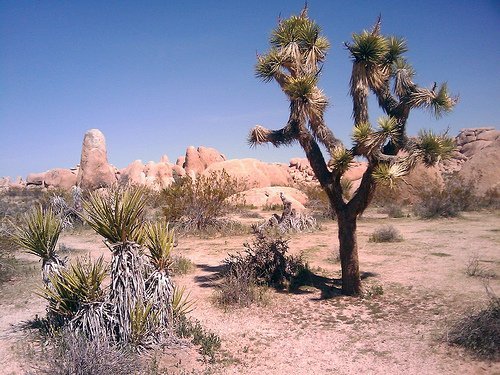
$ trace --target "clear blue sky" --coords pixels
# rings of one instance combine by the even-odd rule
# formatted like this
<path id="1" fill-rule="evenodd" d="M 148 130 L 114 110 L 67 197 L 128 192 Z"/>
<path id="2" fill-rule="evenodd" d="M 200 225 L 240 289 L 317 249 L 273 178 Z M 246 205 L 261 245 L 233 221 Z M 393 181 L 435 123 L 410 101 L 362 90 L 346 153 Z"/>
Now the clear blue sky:
<path id="1" fill-rule="evenodd" d="M 246 143 L 247 132 L 257 123 L 272 128 L 280 128 L 288 117 L 288 104 L 276 84 L 259 82 L 254 76 L 255 53 L 268 50 L 268 37 L 280 14 L 285 17 L 301 11 L 303 0 L 230 1 L 6 1 L 0 0 L 0 175 L 23 176 L 30 172 L 39 172 L 58 167 L 72 167 L 79 163 L 81 144 L 85 131 L 97 127 L 106 135 L 109 161 L 121 169 L 136 159 L 158 161 L 162 154 L 167 154 L 172 162 L 190 145 L 204 145 L 217 148 L 229 158 L 255 157 L 268 161 L 287 161 L 290 157 L 304 155 L 299 147 L 276 149 L 266 146 L 251 150 Z M 435 81 L 447 81 L 452 92 L 461 96 L 454 113 L 436 121 L 427 112 L 413 111 L 409 121 L 410 134 L 421 128 L 450 129 L 454 135 L 462 128 L 489 125 L 498 126 L 500 115 L 500 1 L 329 1 L 309 0 L 309 13 L 322 27 L 332 46 L 319 83 L 332 102 L 327 114 L 327 122 L 336 135 L 348 143 L 352 124 L 348 86 L 351 64 L 342 42 L 350 40 L 351 33 L 371 27 L 380 12 L 383 19 L 382 32 L 406 37 L 410 50 L 407 56 L 417 71 L 416 82 L 429 87 Z M 373 122 L 380 113 L 373 110 Z"/>

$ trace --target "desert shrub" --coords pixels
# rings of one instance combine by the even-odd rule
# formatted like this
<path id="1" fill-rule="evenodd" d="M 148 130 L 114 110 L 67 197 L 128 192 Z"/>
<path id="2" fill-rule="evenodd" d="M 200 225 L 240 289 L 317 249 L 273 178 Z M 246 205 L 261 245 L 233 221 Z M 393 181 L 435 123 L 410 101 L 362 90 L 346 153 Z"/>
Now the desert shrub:
<path id="1" fill-rule="evenodd" d="M 387 214 L 389 218 L 400 218 L 404 217 L 403 209 L 402 208 L 400 204 L 394 203 L 389 203 L 379 209 L 380 214 L 381 213 Z"/>
<path id="2" fill-rule="evenodd" d="M 224 220 L 223 216 L 227 214 L 236 205 L 237 201 L 227 199 L 230 197 L 244 190 L 243 184 L 230 176 L 224 170 L 221 172 L 212 172 L 209 176 L 202 175 L 193 180 L 190 176 L 185 176 L 177 180 L 169 187 L 162 191 L 161 197 L 164 205 L 164 214 L 167 220 L 175 223 L 181 228 L 187 230 L 204 230 L 210 227 L 222 227 L 226 225 L 228 220 Z"/>
<path id="3" fill-rule="evenodd" d="M 195 266 L 194 265 L 190 259 L 182 255 L 176 255 L 172 257 L 172 263 L 171 268 L 174 275 L 184 275 L 189 273 L 193 270 Z"/>
<path id="4" fill-rule="evenodd" d="M 482 197 L 481 196 L 480 203 L 481 207 L 491 209 L 499 209 L 500 207 L 500 189 L 496 187 L 492 187 L 487 190 L 486 191 Z"/>
<path id="5" fill-rule="evenodd" d="M 448 343 L 466 348 L 476 355 L 483 358 L 498 360 L 500 359 L 500 300 L 497 296 L 491 295 L 487 305 L 479 311 L 468 314 L 454 324 L 448 332 L 446 338 Z"/>
<path id="6" fill-rule="evenodd" d="M 473 254 L 469 259 L 466 265 L 465 272 L 467 276 L 473 277 L 490 278 L 495 276 L 495 273 L 491 270 L 486 268 L 480 264 L 480 260 L 478 255 L 477 254 Z"/>
<path id="7" fill-rule="evenodd" d="M 399 242 L 403 240 L 403 239 L 399 232 L 396 228 L 391 225 L 383 225 L 382 227 L 376 228 L 372 234 L 369 239 L 370 242 L 375 242 L 379 243 L 384 242 Z"/>
<path id="8" fill-rule="evenodd" d="M 44 356 L 45 363 L 40 372 L 53 375 L 107 375 L 111 374 L 118 375 L 140 374 L 141 370 L 140 362 L 137 355 L 123 348 L 118 347 L 109 342 L 104 339 L 99 341 L 88 339 L 86 336 L 64 328 L 57 336 L 48 355 Z"/>
<path id="9" fill-rule="evenodd" d="M 473 181 L 465 181 L 457 176 L 453 175 L 446 179 L 443 187 L 436 184 L 431 184 L 424 186 L 419 190 L 417 195 L 418 201 L 414 206 L 414 213 L 421 218 L 454 217 L 458 215 L 461 211 L 465 211 L 479 208 L 479 201 L 475 194 L 476 189 Z"/>
<path id="10" fill-rule="evenodd" d="M 231 255 L 224 261 L 228 268 L 227 275 L 239 273 L 242 274 L 241 268 L 248 269 L 254 274 L 256 279 L 259 284 L 281 288 L 291 281 L 296 274 L 303 268 L 304 263 L 300 256 L 298 257 L 287 255 L 289 247 L 287 239 L 283 238 L 280 234 L 270 230 L 260 230 L 255 227 L 254 232 L 255 237 L 252 244 L 244 243 L 245 252 Z"/>
<path id="11" fill-rule="evenodd" d="M 318 185 L 305 185 L 300 187 L 300 190 L 304 192 L 307 195 L 308 199 L 306 206 L 313 214 L 319 218 L 330 219 L 335 218 L 335 211 L 331 207 L 326 192 Z"/>
<path id="12" fill-rule="evenodd" d="M 241 263 L 234 263 L 232 266 L 230 271 L 225 276 L 215 292 L 214 297 L 214 302 L 218 305 L 225 308 L 229 306 L 247 307 L 254 303 L 267 304 L 266 294 L 267 290 L 265 287 L 259 285 L 254 270 Z"/>
<path id="13" fill-rule="evenodd" d="M 364 299 L 371 299 L 384 294 L 384 291 L 382 285 L 372 285 L 372 286 L 363 290 L 361 297 Z"/>
<path id="14" fill-rule="evenodd" d="M 177 336 L 183 338 L 189 338 L 193 344 L 200 346 L 200 353 L 210 362 L 215 362 L 215 357 L 217 352 L 221 346 L 221 341 L 219 336 L 214 333 L 207 330 L 203 327 L 199 321 L 190 319 L 185 315 L 183 314 L 178 317 L 177 322 L 175 327 Z"/>

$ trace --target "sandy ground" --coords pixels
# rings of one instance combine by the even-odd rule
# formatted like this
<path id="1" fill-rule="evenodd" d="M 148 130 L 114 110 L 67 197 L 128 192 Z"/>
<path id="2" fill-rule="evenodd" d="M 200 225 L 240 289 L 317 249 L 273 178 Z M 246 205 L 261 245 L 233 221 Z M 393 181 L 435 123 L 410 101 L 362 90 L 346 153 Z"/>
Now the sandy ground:
<path id="1" fill-rule="evenodd" d="M 500 364 L 476 360 L 460 349 L 443 344 L 441 339 L 448 325 L 461 314 L 485 303 L 487 299 L 481 279 L 465 275 L 465 269 L 472 256 L 477 255 L 481 266 L 498 275 L 488 282 L 495 292 L 500 293 L 500 213 L 466 213 L 461 218 L 424 221 L 410 218 L 390 219 L 371 211 L 358 223 L 360 262 L 365 289 L 382 286 L 384 294 L 364 299 L 339 296 L 337 291 L 340 264 L 332 257 L 338 245 L 335 222 L 323 224 L 319 232 L 290 235 L 290 253 L 302 253 L 319 279 L 315 286 L 307 286 L 294 293 L 269 291 L 269 305 L 225 310 L 213 305 L 212 299 L 218 280 L 217 273 L 226 255 L 243 249 L 242 244 L 251 240 L 250 235 L 213 238 L 181 237 L 176 252 L 189 258 L 196 266 L 194 272 L 174 278 L 177 284 L 186 286 L 196 303 L 196 308 L 190 315 L 222 338 L 222 348 L 216 364 L 206 364 L 193 348 L 164 350 L 160 364 L 169 367 L 168 374 L 193 370 L 197 373 L 230 374 L 500 374 Z M 2 286 L 0 298 L 0 374 L 21 374 L 29 372 L 29 361 L 37 350 L 36 345 L 31 343 L 22 323 L 44 313 L 45 303 L 32 292 L 39 283 L 38 264 L 29 255 L 19 255 L 26 272 Z M 63 236 L 59 242 L 71 249 L 72 255 L 91 252 L 94 257 L 102 253 L 109 259 L 109 252 L 96 235 L 86 232 Z M 383 224 L 393 224 L 405 239 L 401 242 L 385 244 L 367 242 L 373 230 Z"/>

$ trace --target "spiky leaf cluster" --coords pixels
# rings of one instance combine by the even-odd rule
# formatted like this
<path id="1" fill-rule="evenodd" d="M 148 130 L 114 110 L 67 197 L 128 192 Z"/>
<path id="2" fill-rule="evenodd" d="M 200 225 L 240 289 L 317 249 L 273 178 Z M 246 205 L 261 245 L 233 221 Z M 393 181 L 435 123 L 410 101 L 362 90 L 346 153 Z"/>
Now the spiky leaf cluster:
<path id="1" fill-rule="evenodd" d="M 165 222 L 157 222 L 155 223 L 150 223 L 145 226 L 145 235 L 144 244 L 149 251 L 148 257 L 157 271 L 168 271 L 172 265 L 171 252 L 174 246 L 174 230 L 169 228 L 169 224 Z"/>
<path id="2" fill-rule="evenodd" d="M 82 203 L 87 214 L 86 221 L 94 230 L 112 244 L 129 241 L 137 242 L 141 242 L 142 230 L 142 220 L 144 211 L 146 204 L 146 195 L 144 189 L 140 188 L 114 188 L 106 192 L 97 191 L 91 192 L 88 199 Z"/>
<path id="3" fill-rule="evenodd" d="M 66 318 L 72 318 L 85 305 L 103 301 L 104 297 L 104 293 L 101 285 L 107 273 L 106 267 L 101 256 L 94 263 L 89 259 L 83 260 L 79 259 L 68 268 L 61 270 L 59 274 L 56 274 L 50 277 L 51 287 L 45 287 L 41 296 L 49 302 L 49 309 L 58 316 Z"/>
<path id="4" fill-rule="evenodd" d="M 433 165 L 440 160 L 450 157 L 456 146 L 454 139 L 444 134 L 438 135 L 430 130 L 422 130 L 418 135 L 415 146 L 415 152 L 427 166 Z"/>
<path id="5" fill-rule="evenodd" d="M 23 225 L 19 226 L 14 225 L 14 230 L 13 241 L 18 245 L 25 249 L 29 253 L 37 256 L 46 261 L 54 258 L 56 254 L 56 245 L 60 234 L 62 230 L 62 224 L 60 218 L 55 214 L 51 208 L 44 209 L 39 205 L 24 215 Z"/>

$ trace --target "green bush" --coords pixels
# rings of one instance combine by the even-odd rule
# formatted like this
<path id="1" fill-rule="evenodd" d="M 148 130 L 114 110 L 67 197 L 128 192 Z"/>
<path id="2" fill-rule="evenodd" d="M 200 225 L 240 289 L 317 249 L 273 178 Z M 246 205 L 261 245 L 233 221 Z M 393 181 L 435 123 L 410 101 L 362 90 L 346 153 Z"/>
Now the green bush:
<path id="1" fill-rule="evenodd" d="M 228 198 L 244 190 L 244 185 L 236 179 L 233 178 L 223 170 L 222 172 L 212 172 L 209 176 L 202 175 L 193 180 L 191 177 L 187 176 L 180 178 L 169 187 L 163 190 L 161 196 L 164 207 L 164 214 L 167 221 L 176 223 L 181 228 L 187 230 L 205 230 L 212 227 L 219 228 L 227 225 L 229 221 L 222 218 L 238 204 L 237 199 L 232 201 L 228 200 Z"/>

